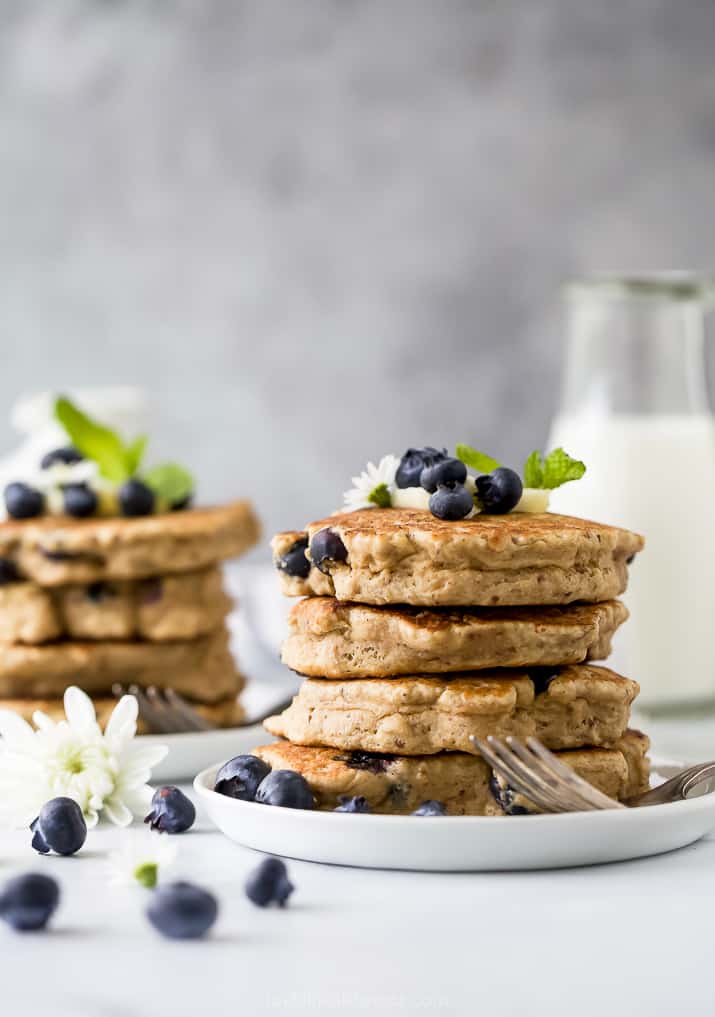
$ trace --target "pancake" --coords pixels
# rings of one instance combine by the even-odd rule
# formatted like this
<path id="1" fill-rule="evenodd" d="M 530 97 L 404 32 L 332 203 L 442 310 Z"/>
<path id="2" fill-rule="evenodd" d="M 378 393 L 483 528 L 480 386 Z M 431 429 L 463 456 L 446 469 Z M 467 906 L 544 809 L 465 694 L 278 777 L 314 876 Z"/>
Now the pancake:
<path id="1" fill-rule="evenodd" d="M 289 615 L 289 634 L 282 647 L 282 661 L 300 674 L 326 678 L 381 677 L 420 673 L 441 673 L 500 667 L 519 667 L 579 663 L 588 659 L 604 659 L 610 654 L 613 632 L 628 618 L 628 611 L 620 601 L 559 607 L 452 610 L 422 610 L 406 607 L 397 608 L 345 603 L 326 597 L 309 597 L 295 604 Z"/>
<path id="2" fill-rule="evenodd" d="M 0 642 L 38 644 L 64 637 L 79 640 L 119 640 L 142 639 L 158 641 L 195 639 L 220 627 L 233 604 L 224 591 L 221 572 L 214 567 L 196 572 L 182 573 L 142 580 L 105 581 L 88 584 L 48 588 L 25 582 L 0 585 Z"/>
<path id="3" fill-rule="evenodd" d="M 284 713 L 268 718 L 263 725 L 270 733 L 298 744 L 402 755 L 424 755 L 446 751 L 474 752 L 468 736 L 536 736 L 550 749 L 566 749 L 584 746 L 608 746 L 617 742 L 627 728 L 631 705 L 639 691 L 638 684 L 604 667 L 577 665 L 554 669 L 547 675 L 535 671 L 533 681 L 526 672 L 478 672 L 444 677 L 426 676 L 340 680 L 307 678 Z"/>
<path id="4" fill-rule="evenodd" d="M 282 576 L 284 592 L 289 595 L 335 595 L 339 600 L 373 604 L 409 604 L 421 606 L 487 606 L 567 604 L 577 601 L 596 602 L 617 598 L 627 587 L 627 561 L 643 547 L 643 538 L 629 531 L 581 519 L 549 513 L 533 514 L 479 515 L 471 519 L 452 522 L 437 519 L 426 510 L 379 508 L 336 514 L 307 526 L 309 541 L 320 531 L 330 529 L 342 542 L 344 560 L 326 560 L 310 568 L 305 578 L 287 574 L 282 566 L 284 556 L 302 535 L 294 531 L 277 535 L 272 542 L 274 561 Z"/>
<path id="5" fill-rule="evenodd" d="M 238 501 L 228 505 L 131 518 L 122 517 L 79 519 L 50 515 L 23 521 L 10 519 L 0 523 L 0 556 L 14 564 L 19 576 L 45 586 L 95 582 L 111 579 L 133 579 L 201 569 L 243 553 L 257 542 L 260 532 L 259 523 L 249 502 Z"/>
<path id="6" fill-rule="evenodd" d="M 236 694 L 243 685 L 228 644 L 228 635 L 224 629 L 196 640 L 159 643 L 145 642 L 86 642 L 66 641 L 37 646 L 6 644 L 0 648 L 0 698 L 59 698 L 68 685 L 77 685 L 90 695 L 110 694 L 114 682 L 173 689 L 180 694 L 199 702 L 214 703 Z"/>
<path id="7" fill-rule="evenodd" d="M 195 711 L 216 728 L 226 728 L 238 726 L 245 717 L 245 711 L 236 696 L 230 696 L 212 704 L 198 703 L 187 700 Z M 64 719 L 63 698 L 43 699 L 17 699 L 0 699 L 0 709 L 9 709 L 19 714 L 27 721 L 31 721 L 34 711 L 40 710 L 56 721 Z M 116 698 L 106 697 L 98 697 L 93 699 L 99 725 L 104 728 L 117 702 Z M 147 733 L 146 726 L 140 717 L 136 730 L 141 734 Z"/>
<path id="8" fill-rule="evenodd" d="M 492 781 L 492 771 L 482 757 L 459 752 L 412 757 L 354 753 L 339 754 L 335 749 L 304 747 L 282 741 L 259 747 L 253 752 L 275 769 L 290 769 L 302 774 L 312 789 L 319 809 L 333 810 L 343 796 L 363 795 L 367 800 L 373 813 L 408 815 L 426 800 L 434 799 L 443 802 L 449 815 L 504 815 L 504 797 Z M 611 749 L 590 748 L 558 753 L 559 758 L 604 793 L 620 800 L 647 790 L 649 767 L 647 756 L 648 739 L 638 732 L 630 731 Z M 494 786 L 498 799 L 490 787 Z"/>

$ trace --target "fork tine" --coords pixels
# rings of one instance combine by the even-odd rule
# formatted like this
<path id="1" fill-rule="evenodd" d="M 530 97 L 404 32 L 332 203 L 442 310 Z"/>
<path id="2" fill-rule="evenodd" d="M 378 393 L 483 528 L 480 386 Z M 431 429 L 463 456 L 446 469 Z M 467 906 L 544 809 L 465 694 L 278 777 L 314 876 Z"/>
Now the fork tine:
<path id="1" fill-rule="evenodd" d="M 495 738 L 489 737 L 488 741 L 494 748 L 501 760 L 508 763 L 511 768 L 519 777 L 526 790 L 526 795 L 533 800 L 535 791 L 550 804 L 550 811 L 571 811 L 575 808 L 583 808 L 583 802 L 575 802 L 568 789 L 564 790 L 560 786 L 536 771 L 528 757 L 525 761 L 514 750 L 513 739 L 507 745 Z"/>
<path id="2" fill-rule="evenodd" d="M 177 715 L 181 717 L 185 724 L 185 730 L 202 731 L 214 730 L 215 728 L 195 710 L 177 693 L 172 689 L 166 689 L 164 693 L 166 699 L 171 705 Z"/>
<path id="3" fill-rule="evenodd" d="M 570 786 L 573 793 L 584 798 L 595 807 L 600 809 L 627 808 L 623 804 L 601 792 L 582 778 L 574 771 L 548 750 L 536 738 L 529 737 L 526 741 L 528 748 L 548 767 L 559 777 Z"/>
<path id="4" fill-rule="evenodd" d="M 156 709 L 147 697 L 143 689 L 133 683 L 128 689 L 130 695 L 134 695 L 138 704 L 139 715 L 151 732 L 164 734 L 171 733 L 170 726 L 167 726 L 166 720 L 162 713 Z"/>
<path id="5" fill-rule="evenodd" d="M 496 752 L 494 744 L 492 740 L 488 743 L 472 735 L 470 740 L 494 771 L 505 779 L 514 790 L 524 795 L 539 808 L 547 812 L 554 811 L 554 805 L 552 800 L 541 794 L 529 784 L 524 782 L 508 761 L 504 761 Z"/>
<path id="6" fill-rule="evenodd" d="M 173 708 L 167 701 L 163 692 L 155 686 L 151 685 L 144 690 L 147 698 L 156 712 L 161 718 L 166 727 L 167 733 L 181 733 L 187 729 L 181 717 L 178 716 Z"/>
<path id="7" fill-rule="evenodd" d="M 512 750 L 534 774 L 540 776 L 553 790 L 558 797 L 573 810 L 603 808 L 603 803 L 595 796 L 599 793 L 588 784 L 586 790 L 574 784 L 569 778 L 574 774 L 570 767 L 568 776 L 560 771 L 558 772 L 537 754 L 518 740 L 512 737 L 507 737 L 507 743 Z M 590 793 L 593 789 L 594 795 Z"/>

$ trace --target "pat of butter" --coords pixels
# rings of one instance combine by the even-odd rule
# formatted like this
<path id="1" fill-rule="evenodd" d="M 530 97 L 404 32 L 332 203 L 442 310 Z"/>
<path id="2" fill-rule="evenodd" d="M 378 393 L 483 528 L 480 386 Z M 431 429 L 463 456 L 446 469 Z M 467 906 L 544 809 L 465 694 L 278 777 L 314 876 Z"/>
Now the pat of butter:
<path id="1" fill-rule="evenodd" d="M 424 489 L 420 487 L 407 487 L 409 488 L 396 489 L 392 494 L 392 507 L 399 508 L 429 509 L 430 494 Z"/>
<path id="2" fill-rule="evenodd" d="M 548 512 L 550 491 L 545 489 L 524 488 L 521 498 L 513 511 L 529 513 L 539 513 Z"/>

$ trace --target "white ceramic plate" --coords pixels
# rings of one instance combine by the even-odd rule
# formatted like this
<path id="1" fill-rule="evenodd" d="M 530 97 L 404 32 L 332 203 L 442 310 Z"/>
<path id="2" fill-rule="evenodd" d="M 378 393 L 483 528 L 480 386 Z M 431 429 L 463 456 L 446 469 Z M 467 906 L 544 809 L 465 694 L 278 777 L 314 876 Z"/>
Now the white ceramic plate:
<path id="1" fill-rule="evenodd" d="M 229 759 L 236 755 L 249 752 L 258 745 L 271 739 L 260 724 L 205 732 L 196 732 L 167 735 L 141 735 L 141 744 L 165 745 L 169 747 L 169 753 L 161 763 L 152 769 L 152 784 L 192 780 L 196 772 L 207 765 L 207 761 L 218 758 Z"/>
<path id="2" fill-rule="evenodd" d="M 212 766 L 197 775 L 193 785 L 214 824 L 229 838 L 245 846 L 276 855 L 318 862 L 362 867 L 432 871 L 486 871 L 570 867 L 651 856 L 689 845 L 715 828 L 715 792 L 668 805 L 600 812 L 506 817 L 405 817 L 296 810 L 245 802 L 222 796 L 212 790 L 218 766 Z"/>

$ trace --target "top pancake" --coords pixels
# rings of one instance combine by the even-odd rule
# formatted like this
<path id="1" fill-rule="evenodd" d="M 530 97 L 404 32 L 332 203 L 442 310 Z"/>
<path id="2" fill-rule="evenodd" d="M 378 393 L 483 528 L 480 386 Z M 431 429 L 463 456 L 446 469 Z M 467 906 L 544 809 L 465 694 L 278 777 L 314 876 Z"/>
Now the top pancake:
<path id="1" fill-rule="evenodd" d="M 508 606 L 597 602 L 618 597 L 627 587 L 627 561 L 644 547 L 643 537 L 626 530 L 573 517 L 548 513 L 532 514 L 481 515 L 457 522 L 439 520 L 423 509 L 372 509 L 336 514 L 307 526 L 308 539 L 328 527 L 340 537 L 347 551 L 347 561 L 324 561 L 321 573 L 314 566 L 305 580 L 281 574 L 286 595 L 325 594 L 344 600 L 378 605 L 399 603 L 423 606 Z M 305 534 L 290 532 L 276 535 L 272 544 L 276 561 Z"/>
<path id="2" fill-rule="evenodd" d="M 23 521 L 11 519 L 0 523 L 0 556 L 13 562 L 22 578 L 30 579 L 43 586 L 138 578 L 197 570 L 243 553 L 257 542 L 261 528 L 249 501 L 238 501 L 222 506 L 130 518 L 123 517 L 79 519 L 50 515 Z"/>

